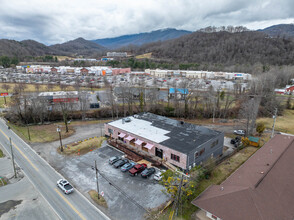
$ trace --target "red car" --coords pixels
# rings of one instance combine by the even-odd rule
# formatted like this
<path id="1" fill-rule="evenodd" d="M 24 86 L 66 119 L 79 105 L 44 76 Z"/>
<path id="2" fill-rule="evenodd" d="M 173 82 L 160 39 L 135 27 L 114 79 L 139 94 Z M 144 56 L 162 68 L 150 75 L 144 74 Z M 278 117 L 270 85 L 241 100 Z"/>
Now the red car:
<path id="1" fill-rule="evenodd" d="M 135 176 L 137 175 L 147 168 L 147 165 L 145 164 L 139 164 L 135 165 L 131 170 L 130 168 L 129 173 L 131 176 Z"/>

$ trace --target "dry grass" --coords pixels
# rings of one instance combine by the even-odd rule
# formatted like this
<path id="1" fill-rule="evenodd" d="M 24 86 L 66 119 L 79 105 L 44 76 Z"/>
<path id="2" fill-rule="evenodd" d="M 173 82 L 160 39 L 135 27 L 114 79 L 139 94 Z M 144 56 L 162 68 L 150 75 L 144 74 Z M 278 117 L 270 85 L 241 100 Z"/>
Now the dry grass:
<path id="1" fill-rule="evenodd" d="M 222 182 L 229 176 L 241 165 L 252 155 L 256 152 L 258 148 L 254 147 L 248 147 L 241 150 L 230 158 L 223 162 L 219 165 L 213 170 L 211 178 L 207 179 L 204 179 L 200 184 L 197 191 L 198 191 L 198 195 L 203 191 L 209 186 L 213 184 L 219 184 Z"/>
<path id="2" fill-rule="evenodd" d="M 0 97 L 0 108 L 4 108 L 8 106 L 11 102 L 11 97 L 6 97 L 6 104 L 5 106 L 5 101 L 4 97 Z"/>
<path id="3" fill-rule="evenodd" d="M 48 85 L 38 84 L 39 88 L 39 90 L 36 89 L 36 85 L 34 84 L 25 84 L 26 88 L 25 87 L 24 92 L 38 92 L 36 91 L 42 92 L 49 91 L 48 89 Z M 15 86 L 19 84 L 17 83 L 0 83 L 0 87 L 1 89 L 3 84 L 7 84 L 10 85 L 11 88 L 8 91 L 8 93 L 13 93 L 14 89 Z M 62 90 L 59 85 L 53 85 L 51 90 L 50 91 L 60 91 Z M 73 86 L 68 86 L 67 85 L 66 90 L 71 91 L 75 90 Z"/>
<path id="4" fill-rule="evenodd" d="M 0 177 L 0 187 L 8 184 L 7 183 L 7 182 L 5 178 Z"/>
<path id="5" fill-rule="evenodd" d="M 28 130 L 26 126 L 21 126 L 10 123 L 9 124 L 9 125 L 13 131 L 26 140 L 26 141 L 34 143 L 37 142 L 41 143 L 46 142 L 50 142 L 54 141 L 59 140 L 59 135 L 57 131 L 56 132 L 57 127 L 57 124 L 43 125 L 37 125 L 29 126 L 31 140 L 29 140 L 28 134 Z M 61 133 L 62 139 L 63 139 L 70 136 L 75 132 L 74 128 L 70 124 L 69 128 L 69 132 L 65 133 L 65 128 L 64 124 L 62 128 L 61 126 Z"/>
<path id="6" fill-rule="evenodd" d="M 150 59 L 152 57 L 152 53 L 144 53 L 146 54 L 139 55 L 134 58 L 138 59 Z"/>
<path id="7" fill-rule="evenodd" d="M 82 121 L 73 121 L 72 120 L 71 125 L 76 126 L 81 126 L 91 124 L 99 124 L 104 123 L 102 124 L 107 123 L 113 120 L 111 119 L 104 119 L 102 120 L 98 120 Z"/>
<path id="8" fill-rule="evenodd" d="M 91 138 L 74 143 L 70 144 L 65 147 L 64 146 L 63 154 L 69 155 L 78 154 L 85 154 L 98 148 L 101 147 L 103 141 L 107 139 L 104 137 L 93 137 L 95 138 Z M 58 150 L 59 152 L 59 149 Z"/>
<path id="9" fill-rule="evenodd" d="M 278 116 L 276 120 L 275 129 L 277 131 L 293 134 L 294 134 L 294 128 L 293 124 L 294 118 L 294 110 L 285 110 L 283 116 Z M 265 124 L 266 128 L 271 129 L 273 124 L 273 119 L 271 118 L 260 118 L 257 120 L 257 124 L 258 122 L 262 122 Z"/>
<path id="10" fill-rule="evenodd" d="M 88 192 L 90 196 L 97 204 L 106 208 L 108 207 L 107 204 L 106 200 L 101 196 L 100 195 L 98 200 L 98 195 L 97 191 L 93 190 L 91 190 Z"/>

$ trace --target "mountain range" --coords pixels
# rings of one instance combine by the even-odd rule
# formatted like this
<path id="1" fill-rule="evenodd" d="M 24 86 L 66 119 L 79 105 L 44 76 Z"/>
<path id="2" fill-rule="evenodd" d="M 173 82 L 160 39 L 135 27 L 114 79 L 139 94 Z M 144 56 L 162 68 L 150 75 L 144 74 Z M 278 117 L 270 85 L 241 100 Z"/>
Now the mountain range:
<path id="1" fill-rule="evenodd" d="M 129 45 L 141 46 L 142 45 L 148 43 L 160 41 L 166 41 L 166 40 L 178 38 L 184 35 L 192 33 L 191 31 L 172 29 L 173 28 L 169 28 L 167 29 L 163 29 L 150 32 L 143 33 L 130 35 L 126 35 L 118 37 L 112 38 L 107 38 L 94 40 L 92 41 L 96 43 L 110 49 L 115 49 L 128 46 Z"/>
<path id="2" fill-rule="evenodd" d="M 258 30 L 264 33 L 265 33 L 271 37 L 285 37 L 290 38 L 294 37 L 294 24 L 278 24 L 280 25 L 275 25 L 268 27 L 264 29 Z"/>
<path id="3" fill-rule="evenodd" d="M 252 63 L 257 62 L 279 64 L 288 64 L 293 62 L 294 46 L 293 48 L 294 24 L 282 24 L 273 26 L 257 31 L 246 31 L 238 33 L 231 33 L 224 31 L 210 33 L 194 32 L 172 29 L 166 29 L 145 33 L 130 35 L 125 35 L 120 37 L 100 39 L 91 41 L 80 38 L 60 44 L 48 46 L 32 40 L 17 41 L 4 39 L 0 40 L 0 56 L 6 55 L 11 57 L 15 56 L 19 58 L 32 56 L 55 55 L 61 55 L 74 56 L 81 55 L 87 57 L 95 57 L 105 55 L 107 51 L 115 49 L 119 51 L 122 46 L 126 50 L 130 50 L 129 45 L 136 46 L 130 48 L 135 55 L 152 52 L 152 57 L 159 59 L 164 59 L 176 62 L 214 62 L 231 64 L 232 63 Z"/>

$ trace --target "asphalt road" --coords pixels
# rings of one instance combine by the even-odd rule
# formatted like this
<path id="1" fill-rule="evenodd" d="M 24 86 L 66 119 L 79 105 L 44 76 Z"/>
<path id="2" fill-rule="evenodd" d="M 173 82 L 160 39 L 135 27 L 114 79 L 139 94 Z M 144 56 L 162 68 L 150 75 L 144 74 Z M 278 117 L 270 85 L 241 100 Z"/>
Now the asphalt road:
<path id="1" fill-rule="evenodd" d="M 92 204 L 80 193 L 76 190 L 73 194 L 67 195 L 63 194 L 61 190 L 56 185 L 57 180 L 63 177 L 58 173 L 43 159 L 38 155 L 20 138 L 12 131 L 10 131 L 5 123 L 1 118 L 0 123 L 0 142 L 7 151 L 10 152 L 9 141 L 9 136 L 12 139 L 13 149 L 15 160 L 18 165 L 36 188 L 49 204 L 56 213 L 61 219 L 109 219 L 108 217 Z"/>

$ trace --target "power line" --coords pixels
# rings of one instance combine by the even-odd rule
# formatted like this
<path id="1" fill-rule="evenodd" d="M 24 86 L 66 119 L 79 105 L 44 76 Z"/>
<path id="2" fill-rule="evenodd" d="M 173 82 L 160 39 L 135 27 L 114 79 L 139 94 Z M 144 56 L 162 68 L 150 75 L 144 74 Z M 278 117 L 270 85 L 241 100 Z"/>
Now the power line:
<path id="1" fill-rule="evenodd" d="M 149 214 L 150 214 L 149 210 L 146 209 L 132 198 L 125 193 L 122 189 L 115 184 L 109 179 L 97 168 L 96 169 L 96 170 L 101 176 L 103 178 L 112 186 L 124 196 L 135 205 L 147 212 Z M 83 163 L 88 166 L 89 166 L 93 169 L 94 169 L 96 168 L 91 165 L 84 162 L 81 163 Z"/>

